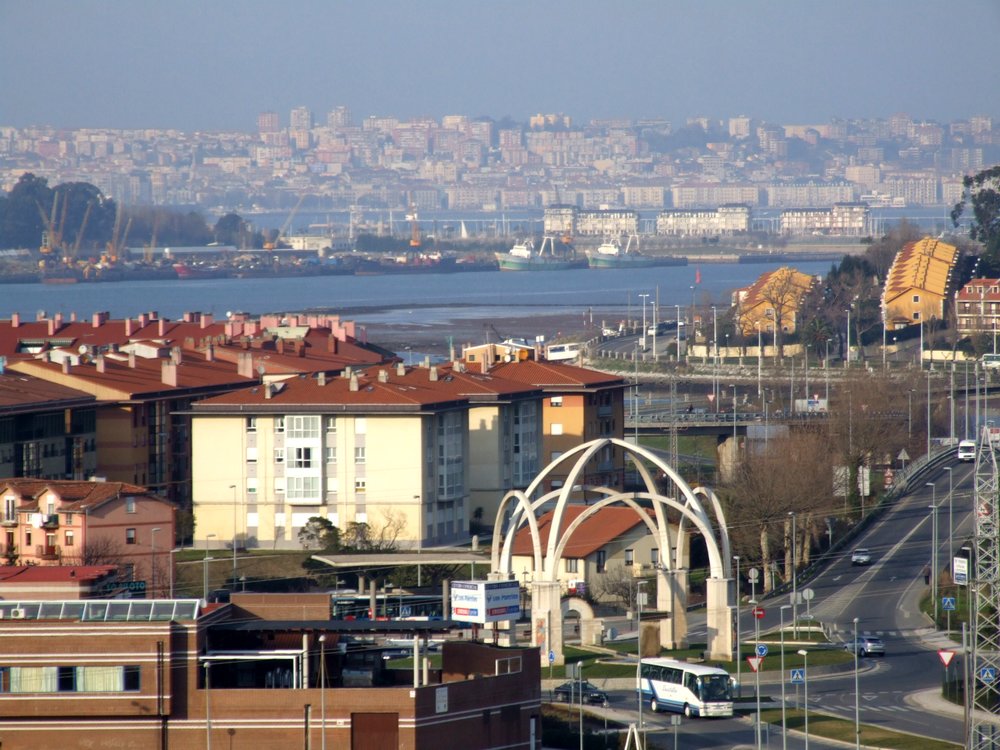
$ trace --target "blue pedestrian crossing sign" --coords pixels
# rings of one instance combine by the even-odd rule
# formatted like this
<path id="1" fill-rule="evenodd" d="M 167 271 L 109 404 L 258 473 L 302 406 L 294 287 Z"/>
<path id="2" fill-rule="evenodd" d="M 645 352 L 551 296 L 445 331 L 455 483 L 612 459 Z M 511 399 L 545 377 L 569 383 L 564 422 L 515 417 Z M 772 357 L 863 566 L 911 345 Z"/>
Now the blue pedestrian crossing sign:
<path id="1" fill-rule="evenodd" d="M 792 669 L 790 673 L 791 677 L 790 681 L 792 685 L 793 684 L 803 684 L 805 681 L 805 669 Z"/>
<path id="2" fill-rule="evenodd" d="M 766 657 L 768 653 L 768 648 L 766 644 L 758 644 L 755 649 L 757 657 Z"/>
<path id="3" fill-rule="evenodd" d="M 945 596 L 947 597 L 942 597 L 942 610 L 947 611 L 955 611 L 956 607 L 956 597 L 949 597 Z"/>
<path id="4" fill-rule="evenodd" d="M 995 667 L 982 667 L 979 672 L 979 677 L 980 681 L 986 684 L 991 684 L 995 682 L 997 676 Z"/>
<path id="5" fill-rule="evenodd" d="M 555 654 L 553 650 L 550 650 L 548 654 L 548 660 L 551 665 L 555 660 Z"/>

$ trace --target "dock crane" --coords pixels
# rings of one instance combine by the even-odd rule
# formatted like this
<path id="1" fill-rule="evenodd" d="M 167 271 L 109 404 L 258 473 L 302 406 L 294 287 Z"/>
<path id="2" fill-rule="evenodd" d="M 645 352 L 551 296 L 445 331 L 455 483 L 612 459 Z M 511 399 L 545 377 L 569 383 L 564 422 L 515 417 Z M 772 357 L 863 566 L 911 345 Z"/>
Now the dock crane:
<path id="1" fill-rule="evenodd" d="M 302 193 L 297 202 L 280 228 L 274 241 L 268 241 L 263 244 L 263 249 L 268 250 L 274 250 L 278 242 L 282 240 L 286 235 L 296 214 L 304 201 L 306 194 Z"/>
<path id="2" fill-rule="evenodd" d="M 415 205 L 411 202 L 410 205 L 410 213 L 406 215 L 410 223 L 410 235 L 409 246 L 411 252 L 419 252 L 422 242 L 417 213 Z"/>
<path id="3" fill-rule="evenodd" d="M 132 223 L 132 217 L 129 217 L 125 225 L 124 232 L 121 227 L 122 211 L 117 210 L 111 238 L 106 245 L 106 251 L 102 257 L 102 263 L 116 265 L 122 252 L 126 247 L 127 239 Z"/>
<path id="4" fill-rule="evenodd" d="M 72 247 L 71 251 L 64 255 L 63 260 L 65 265 L 70 266 L 76 261 L 80 245 L 88 223 L 89 217 L 93 208 L 93 201 L 88 201 L 85 212 Z"/>

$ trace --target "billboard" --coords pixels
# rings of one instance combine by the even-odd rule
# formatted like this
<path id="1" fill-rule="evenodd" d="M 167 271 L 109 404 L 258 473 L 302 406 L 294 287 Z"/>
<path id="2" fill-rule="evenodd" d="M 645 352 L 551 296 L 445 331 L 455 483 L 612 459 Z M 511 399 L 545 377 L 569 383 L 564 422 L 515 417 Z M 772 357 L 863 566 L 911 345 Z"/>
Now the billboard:
<path id="1" fill-rule="evenodd" d="M 483 624 L 501 621 L 517 620 L 520 616 L 520 588 L 516 579 L 506 581 L 455 581 L 451 583 L 451 619 L 455 621 Z"/>

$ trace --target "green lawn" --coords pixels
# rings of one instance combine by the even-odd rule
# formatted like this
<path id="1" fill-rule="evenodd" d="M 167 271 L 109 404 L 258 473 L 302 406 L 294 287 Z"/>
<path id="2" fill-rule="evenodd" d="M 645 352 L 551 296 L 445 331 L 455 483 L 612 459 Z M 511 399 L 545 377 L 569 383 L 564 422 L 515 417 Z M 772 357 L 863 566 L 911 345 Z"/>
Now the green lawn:
<path id="1" fill-rule="evenodd" d="M 960 745 L 892 731 L 874 725 L 862 724 L 860 742 L 862 746 L 882 748 L 886 750 L 952 750 Z M 808 716 L 809 736 L 819 736 L 853 745 L 855 738 L 855 727 L 854 722 L 811 711 Z M 786 727 L 801 732 L 805 732 L 805 713 L 797 709 L 786 709 Z M 781 709 L 762 710 L 761 715 L 762 722 L 781 726 Z"/>

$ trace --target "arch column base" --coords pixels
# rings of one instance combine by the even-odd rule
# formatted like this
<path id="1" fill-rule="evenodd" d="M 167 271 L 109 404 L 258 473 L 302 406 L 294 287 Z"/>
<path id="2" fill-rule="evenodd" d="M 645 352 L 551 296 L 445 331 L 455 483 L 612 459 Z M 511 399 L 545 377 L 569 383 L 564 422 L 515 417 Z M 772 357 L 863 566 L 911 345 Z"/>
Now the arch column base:
<path id="1" fill-rule="evenodd" d="M 540 664 L 544 667 L 550 664 L 548 657 L 550 650 L 554 655 L 554 660 L 550 663 L 562 666 L 565 662 L 563 650 L 563 619 L 561 605 L 561 588 L 559 582 L 533 581 L 531 585 L 532 617 L 532 644 L 540 648 Z"/>
<path id="2" fill-rule="evenodd" d="M 656 578 L 657 584 L 657 609 L 669 613 L 669 616 L 659 621 L 661 647 L 669 649 L 683 649 L 688 647 L 687 592 L 688 570 L 658 570 Z"/>
<path id="3" fill-rule="evenodd" d="M 730 602 L 732 579 L 717 579 L 709 578 L 706 582 L 707 605 L 706 610 L 706 658 L 711 660 L 732 661 L 733 655 L 734 631 L 733 627 L 732 606 Z"/>

